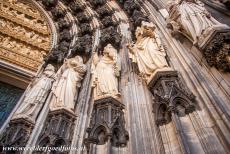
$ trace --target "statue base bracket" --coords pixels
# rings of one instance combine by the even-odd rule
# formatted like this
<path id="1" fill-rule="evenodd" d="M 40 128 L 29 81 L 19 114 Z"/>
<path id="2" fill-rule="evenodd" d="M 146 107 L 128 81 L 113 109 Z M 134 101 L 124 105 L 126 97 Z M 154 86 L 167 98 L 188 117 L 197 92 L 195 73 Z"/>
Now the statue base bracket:
<path id="1" fill-rule="evenodd" d="M 198 47 L 202 50 L 207 62 L 210 66 L 214 66 L 219 69 L 221 69 L 227 72 L 230 72 L 230 28 L 226 26 L 222 25 L 224 26 L 218 26 L 207 29 L 199 40 L 198 43 Z"/>

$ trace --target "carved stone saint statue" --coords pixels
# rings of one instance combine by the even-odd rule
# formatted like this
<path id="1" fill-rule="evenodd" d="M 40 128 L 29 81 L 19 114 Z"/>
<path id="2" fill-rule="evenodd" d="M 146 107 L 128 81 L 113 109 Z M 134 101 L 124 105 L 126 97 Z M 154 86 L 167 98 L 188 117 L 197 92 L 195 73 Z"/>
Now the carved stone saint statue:
<path id="1" fill-rule="evenodd" d="M 192 40 L 193 44 L 197 44 L 202 34 L 207 35 L 213 27 L 214 28 L 219 28 L 224 29 L 228 28 L 228 26 L 219 22 L 211 16 L 211 15 L 205 8 L 203 3 L 198 0 L 180 0 L 177 2 L 171 2 L 168 9 L 170 15 L 168 23 L 169 22 L 168 26 L 172 26 L 171 27 L 174 31 L 178 31 L 183 33 L 186 36 Z"/>
<path id="2" fill-rule="evenodd" d="M 36 78 L 32 83 L 26 93 L 23 101 L 19 108 L 17 110 L 13 117 L 13 119 L 21 118 L 25 118 L 31 122 L 35 123 L 36 118 L 45 101 L 48 94 L 52 86 L 53 80 L 54 82 L 55 69 L 50 63 L 45 69 L 44 71 L 39 78 Z"/>
<path id="3" fill-rule="evenodd" d="M 150 76 L 158 69 L 162 69 L 168 67 L 169 67 L 167 62 L 165 58 L 166 54 L 161 41 L 159 37 L 156 33 L 155 31 L 156 27 L 153 23 L 144 22 L 143 20 L 141 27 L 137 27 L 135 35 L 137 40 L 135 44 L 128 44 L 127 46 L 130 50 L 129 49 L 130 57 L 134 63 L 137 63 L 141 77 L 143 77 L 146 81 L 149 80 Z"/>
<path id="4" fill-rule="evenodd" d="M 66 59 L 65 58 L 64 63 L 58 71 L 56 75 L 56 81 L 53 86 L 52 91 L 53 95 L 51 99 L 50 106 L 51 111 L 61 109 L 65 109 L 71 111 L 69 112 L 73 112 L 74 110 L 75 103 L 77 96 L 80 85 L 81 87 L 81 82 L 86 71 L 86 66 L 83 62 L 83 60 L 80 56 L 76 56 L 76 57 L 70 59 Z"/>
<path id="5" fill-rule="evenodd" d="M 103 56 L 99 58 L 97 54 L 95 52 L 93 59 L 92 70 L 93 82 L 94 92 L 94 96 L 95 100 L 109 96 L 116 97 L 114 98 L 119 98 L 120 95 L 118 89 L 118 78 L 120 75 L 120 64 L 118 59 L 117 50 L 110 44 L 108 44 L 105 48 L 104 47 Z"/>

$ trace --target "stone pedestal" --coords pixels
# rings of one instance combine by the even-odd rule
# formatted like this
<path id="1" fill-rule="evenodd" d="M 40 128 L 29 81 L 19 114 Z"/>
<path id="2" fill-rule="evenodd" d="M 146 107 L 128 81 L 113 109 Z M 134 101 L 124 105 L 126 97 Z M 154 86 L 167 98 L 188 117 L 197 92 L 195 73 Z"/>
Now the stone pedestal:
<path id="1" fill-rule="evenodd" d="M 205 57 L 207 61 L 210 66 L 214 66 L 219 69 L 221 69 L 225 71 L 230 72 L 230 27 L 224 25 L 222 26 L 217 26 L 211 27 L 211 28 L 206 30 L 204 33 L 199 39 L 198 43 L 198 47 L 202 50 Z"/>
<path id="2" fill-rule="evenodd" d="M 195 97 L 182 82 L 178 75 L 178 72 L 171 69 L 165 70 L 167 69 L 161 69 L 163 70 L 158 70 L 154 73 L 152 77 L 148 82 L 148 87 L 153 95 L 154 97 L 154 109 L 156 120 L 156 124 L 158 125 L 162 125 L 167 123 L 171 121 L 171 112 L 173 111 L 179 114 L 183 110 L 185 114 L 191 113 L 195 110 L 195 106 L 196 102 Z"/>
<path id="3" fill-rule="evenodd" d="M 65 109 L 58 109 L 60 110 L 55 110 L 50 112 L 47 117 L 45 125 L 37 143 L 38 146 L 47 146 L 54 147 L 67 146 L 71 145 L 71 143 L 73 136 L 73 130 L 76 118 L 76 115 L 69 111 Z"/>
<path id="4" fill-rule="evenodd" d="M 19 119 L 11 120 L 9 126 L 10 127 L 6 129 L 5 133 L 2 134 L 0 142 L 1 146 L 8 147 L 25 147 L 29 139 L 30 135 L 31 134 L 34 127 L 34 124 L 29 121 L 26 120 L 22 118 Z"/>
<path id="5" fill-rule="evenodd" d="M 179 117 L 184 116 L 194 111 L 195 109 L 196 102 L 195 97 L 187 88 L 182 82 L 178 75 L 178 72 L 171 69 L 162 69 L 156 71 L 151 78 L 148 83 L 148 87 L 153 95 L 154 97 L 154 103 L 155 121 L 157 126 L 161 126 L 166 124 L 172 121 L 172 122 L 176 129 L 178 136 L 177 136 L 182 148 L 183 153 L 191 153 L 189 145 L 187 140 L 184 134 L 184 131 L 181 125 L 181 122 Z"/>
<path id="6" fill-rule="evenodd" d="M 99 99 L 94 102 L 94 106 L 89 128 L 87 129 L 88 137 L 84 140 L 89 152 L 89 149 L 92 144 L 103 145 L 108 142 L 110 146 L 119 147 L 123 147 L 127 145 L 127 142 L 129 138 L 128 132 L 126 131 L 125 126 L 124 114 L 122 110 L 124 109 L 124 105 L 118 99 L 111 96 L 112 97 L 107 97 Z"/>

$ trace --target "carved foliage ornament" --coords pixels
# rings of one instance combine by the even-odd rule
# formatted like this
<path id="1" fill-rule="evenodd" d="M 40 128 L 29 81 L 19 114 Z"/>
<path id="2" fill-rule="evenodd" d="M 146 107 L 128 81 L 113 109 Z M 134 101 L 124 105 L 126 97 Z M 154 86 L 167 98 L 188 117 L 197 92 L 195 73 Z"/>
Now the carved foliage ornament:
<path id="1" fill-rule="evenodd" d="M 130 27 L 130 29 L 133 35 L 134 34 L 135 34 L 135 31 L 138 26 L 141 26 L 141 22 L 144 21 L 149 21 L 148 17 L 141 11 L 141 9 L 140 4 L 139 6 L 135 0 L 117 0 L 122 6 L 129 16 L 131 22 Z M 132 35 L 133 39 L 134 41 L 136 36 Z"/>
<path id="2" fill-rule="evenodd" d="M 92 17 L 87 11 L 86 9 L 86 5 L 85 5 L 82 3 L 77 3 L 76 7 L 74 8 L 70 6 L 70 8 L 72 8 L 73 13 L 77 16 L 77 20 L 76 22 L 79 26 L 80 32 L 79 30 L 78 36 L 79 36 L 77 41 L 73 48 L 71 57 L 72 56 L 74 56 L 77 54 L 81 55 L 87 58 L 88 59 L 92 51 L 92 41 L 93 41 L 92 37 L 93 29 L 91 25 Z M 76 8 L 77 6 L 78 8 Z M 77 9 L 77 11 L 75 10 Z"/>

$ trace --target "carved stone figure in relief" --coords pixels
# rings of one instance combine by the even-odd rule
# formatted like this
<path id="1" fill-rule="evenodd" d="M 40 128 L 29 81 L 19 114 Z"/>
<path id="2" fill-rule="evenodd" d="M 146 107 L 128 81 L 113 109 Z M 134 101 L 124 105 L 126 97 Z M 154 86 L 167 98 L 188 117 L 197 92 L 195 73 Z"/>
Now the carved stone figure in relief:
<path id="1" fill-rule="evenodd" d="M 141 76 L 146 80 L 148 80 L 151 75 L 158 69 L 163 69 L 161 68 L 169 67 L 167 62 L 165 58 L 166 54 L 165 50 L 159 37 L 155 31 L 156 27 L 153 23 L 144 22 L 143 20 L 141 27 L 137 27 L 135 35 L 137 40 L 135 44 L 129 44 L 127 45 L 129 49 L 130 57 L 134 63 L 137 63 L 139 70 Z"/>
<path id="2" fill-rule="evenodd" d="M 180 0 L 177 2 L 171 2 L 168 9 L 170 14 L 169 19 L 169 25 L 171 25 L 175 31 L 181 31 L 190 38 L 192 39 L 193 43 L 193 44 L 197 44 L 198 41 L 200 36 L 205 33 L 207 34 L 213 27 L 220 27 L 227 28 L 228 26 L 221 23 L 214 19 L 204 6 L 204 4 L 198 0 Z"/>
<path id="3" fill-rule="evenodd" d="M 76 57 L 69 59 L 65 59 L 64 63 L 61 67 L 57 73 L 56 77 L 56 81 L 52 89 L 53 96 L 52 96 L 50 104 L 50 110 L 66 109 L 72 112 L 74 110 L 75 102 L 75 98 L 77 98 L 78 91 L 81 86 L 81 82 L 86 71 L 86 66 L 83 62 L 83 60 L 80 56 L 76 56 Z"/>
<path id="4" fill-rule="evenodd" d="M 120 67 L 118 58 L 117 51 L 111 44 L 109 44 L 104 48 L 103 55 L 103 56 L 99 58 L 96 52 L 95 55 L 94 53 L 92 68 L 93 83 L 94 91 L 94 97 L 95 99 L 99 99 L 104 97 L 111 96 L 117 98 L 120 96 L 118 89 L 118 78 L 120 75 Z"/>
<path id="5" fill-rule="evenodd" d="M 45 69 L 43 73 L 42 73 L 40 77 L 35 79 L 30 86 L 30 87 L 27 91 L 21 105 L 20 106 L 17 110 L 13 118 L 14 119 L 21 118 L 25 118 L 31 121 L 31 122 L 35 122 L 37 116 L 44 103 L 49 92 L 52 86 L 53 80 L 54 82 L 55 69 L 50 63 Z"/>

